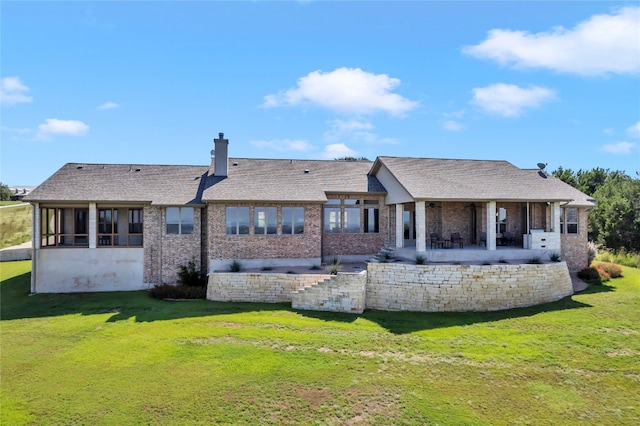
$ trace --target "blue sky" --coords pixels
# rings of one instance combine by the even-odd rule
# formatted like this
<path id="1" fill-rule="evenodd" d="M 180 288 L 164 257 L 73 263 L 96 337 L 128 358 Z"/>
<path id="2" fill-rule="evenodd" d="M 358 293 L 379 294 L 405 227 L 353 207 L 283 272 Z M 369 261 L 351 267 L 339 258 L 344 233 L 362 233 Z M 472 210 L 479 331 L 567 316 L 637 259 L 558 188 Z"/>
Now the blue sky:
<path id="1" fill-rule="evenodd" d="M 216 2 L 210 1 L 188 2 L 1 2 L 1 182 L 10 185 L 38 185 L 67 162 L 208 165 L 214 138 L 222 131 L 230 141 L 230 157 L 324 159 L 359 155 L 373 160 L 377 155 L 506 160 L 521 168 L 535 168 L 538 162 L 548 163 L 547 170 L 607 168 L 633 175 L 640 170 L 640 8 L 637 2 L 430 2 Z"/>

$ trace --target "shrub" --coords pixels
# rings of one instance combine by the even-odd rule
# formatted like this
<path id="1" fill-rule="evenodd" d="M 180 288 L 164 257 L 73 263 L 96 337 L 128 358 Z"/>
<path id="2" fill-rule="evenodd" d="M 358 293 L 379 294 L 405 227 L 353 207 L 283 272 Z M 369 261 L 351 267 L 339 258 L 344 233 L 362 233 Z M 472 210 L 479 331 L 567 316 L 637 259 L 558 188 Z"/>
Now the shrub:
<path id="1" fill-rule="evenodd" d="M 502 264 L 507 264 L 509 263 L 506 259 L 502 258 L 501 258 L 497 261 Z"/>
<path id="2" fill-rule="evenodd" d="M 242 269 L 242 263 L 237 260 L 233 260 L 228 266 L 228 271 L 231 272 L 240 272 Z"/>
<path id="3" fill-rule="evenodd" d="M 627 251 L 623 249 L 616 251 L 612 251 L 604 249 L 601 249 L 596 257 L 597 261 L 615 263 L 619 265 L 623 265 L 636 268 L 640 268 L 640 253 L 635 253 Z"/>
<path id="4" fill-rule="evenodd" d="M 560 262 L 561 258 L 561 257 L 560 253 L 556 252 L 553 252 L 549 254 L 549 259 L 553 262 Z"/>
<path id="5" fill-rule="evenodd" d="M 310 267 L 310 270 L 319 270 L 321 269 L 318 265 L 314 265 Z"/>
<path id="6" fill-rule="evenodd" d="M 331 275 L 337 275 L 339 271 L 340 273 L 341 268 L 341 264 L 340 257 L 334 257 L 331 264 L 328 265 L 327 269 Z"/>
<path id="7" fill-rule="evenodd" d="M 157 299 L 206 299 L 206 287 L 202 287 L 182 285 L 175 285 L 163 284 L 161 285 L 156 285 L 151 289 L 149 291 L 150 296 Z"/>
<path id="8" fill-rule="evenodd" d="M 526 262 L 529 264 L 542 264 L 542 261 L 540 257 L 532 257 Z"/>
<path id="9" fill-rule="evenodd" d="M 206 276 L 196 269 L 196 264 L 195 260 L 191 260 L 185 265 L 180 265 L 177 272 L 178 278 L 178 283 L 187 286 L 201 287 L 205 287 L 207 281 Z"/>
<path id="10" fill-rule="evenodd" d="M 426 260 L 426 256 L 425 256 L 421 254 L 417 254 L 415 257 L 415 263 L 418 265 L 422 265 L 424 264 Z"/>
<path id="11" fill-rule="evenodd" d="M 617 278 L 622 276 L 622 270 L 620 266 L 614 263 L 606 262 L 596 262 L 592 265 L 597 269 L 599 268 L 603 270 L 612 278 Z"/>
<path id="12" fill-rule="evenodd" d="M 592 266 L 587 268 L 584 268 L 577 273 L 578 277 L 587 282 L 591 284 L 601 284 L 610 280 L 612 278 L 607 271 L 600 266 Z"/>

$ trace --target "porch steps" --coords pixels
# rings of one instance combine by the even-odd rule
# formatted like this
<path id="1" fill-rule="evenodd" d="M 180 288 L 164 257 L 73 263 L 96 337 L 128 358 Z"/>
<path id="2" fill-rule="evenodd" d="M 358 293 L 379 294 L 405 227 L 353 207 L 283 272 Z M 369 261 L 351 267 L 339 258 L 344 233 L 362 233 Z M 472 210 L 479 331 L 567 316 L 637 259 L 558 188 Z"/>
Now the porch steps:
<path id="1" fill-rule="evenodd" d="M 305 292 L 314 288 L 320 285 L 326 284 L 330 282 L 335 280 L 337 276 L 336 275 L 332 275 L 331 277 L 320 280 L 312 284 L 303 286 L 303 287 L 291 292 L 291 294 L 299 294 Z"/>
<path id="2" fill-rule="evenodd" d="M 385 246 L 377 253 L 367 260 L 367 262 L 372 263 L 384 263 L 388 262 L 392 257 L 393 259 L 393 254 L 396 248 L 389 246 Z"/>

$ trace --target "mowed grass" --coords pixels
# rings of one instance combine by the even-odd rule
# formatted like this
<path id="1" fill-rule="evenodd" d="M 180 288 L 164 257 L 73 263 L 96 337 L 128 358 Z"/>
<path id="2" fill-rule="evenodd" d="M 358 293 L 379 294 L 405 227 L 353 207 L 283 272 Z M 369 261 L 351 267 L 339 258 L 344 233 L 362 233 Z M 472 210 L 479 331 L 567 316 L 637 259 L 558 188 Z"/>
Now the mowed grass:
<path id="1" fill-rule="evenodd" d="M 288 304 L 218 303 L 206 301 L 168 302 L 152 299 L 144 292 L 41 295 L 29 296 L 30 262 L 1 263 L 1 424 L 70 425 L 350 424 L 467 425 L 640 425 L 640 269 L 622 268 L 625 276 L 549 305 L 489 313 L 399 313 L 366 311 L 363 315 L 294 311 Z"/>
<path id="2" fill-rule="evenodd" d="M 20 205 L 13 207 L 7 207 L 0 209 L 0 249 L 17 245 L 30 241 L 32 233 L 32 214 L 30 205 Z M 14 204 L 15 202 L 10 202 Z"/>

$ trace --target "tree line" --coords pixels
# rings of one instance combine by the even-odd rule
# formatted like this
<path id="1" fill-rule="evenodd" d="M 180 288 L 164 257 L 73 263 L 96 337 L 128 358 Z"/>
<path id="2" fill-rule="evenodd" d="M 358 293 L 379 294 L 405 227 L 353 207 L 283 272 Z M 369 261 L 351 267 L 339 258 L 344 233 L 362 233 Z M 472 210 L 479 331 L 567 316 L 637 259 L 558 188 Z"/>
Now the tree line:
<path id="1" fill-rule="evenodd" d="M 608 169 L 598 168 L 585 171 L 581 170 L 575 171 L 560 167 L 551 174 L 597 200 L 597 206 L 590 211 L 588 217 L 588 227 L 589 239 L 598 243 L 609 249 L 615 250 L 640 251 L 640 179 L 632 177 L 621 171 L 612 171 Z"/>

